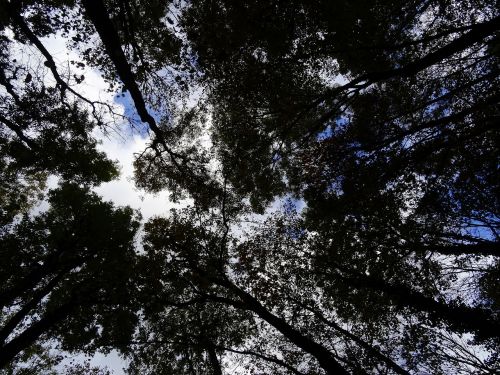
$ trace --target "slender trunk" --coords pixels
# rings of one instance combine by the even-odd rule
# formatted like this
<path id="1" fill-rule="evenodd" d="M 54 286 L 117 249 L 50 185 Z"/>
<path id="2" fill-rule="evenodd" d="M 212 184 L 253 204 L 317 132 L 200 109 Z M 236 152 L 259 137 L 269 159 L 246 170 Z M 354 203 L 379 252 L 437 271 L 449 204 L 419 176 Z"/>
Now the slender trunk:
<path id="1" fill-rule="evenodd" d="M 232 291 L 235 295 L 239 297 L 242 303 L 235 304 L 235 307 L 242 308 L 252 311 L 258 316 L 272 326 L 281 333 L 294 344 L 317 359 L 321 367 L 329 374 L 337 374 L 347 375 L 348 373 L 339 363 L 334 357 L 332 353 L 327 349 L 288 324 L 285 320 L 273 314 L 260 303 L 257 299 L 234 284 L 227 280 L 223 281 L 217 280 L 216 283 Z"/>
<path id="2" fill-rule="evenodd" d="M 86 254 L 80 258 L 74 259 L 62 265 L 60 258 L 68 251 L 64 248 L 60 248 L 53 251 L 43 259 L 43 265 L 35 264 L 28 273 L 10 288 L 0 292 L 0 307 L 6 306 L 12 303 L 18 297 L 22 296 L 23 292 L 27 290 L 31 290 L 36 288 L 38 283 L 42 282 L 43 279 L 67 270 L 82 265 L 87 260 L 92 257 L 95 253 Z"/>
<path id="3" fill-rule="evenodd" d="M 8 336 L 13 332 L 20 322 L 24 320 L 27 316 L 40 302 L 43 298 L 51 292 L 63 277 L 67 273 L 63 271 L 57 275 L 51 280 L 47 284 L 47 285 L 34 294 L 31 300 L 27 303 L 17 312 L 11 317 L 0 331 L 0 345 L 3 345 Z"/>
<path id="4" fill-rule="evenodd" d="M 500 325 L 485 309 L 469 307 L 462 304 L 448 304 L 434 299 L 412 289 L 404 285 L 397 285 L 389 283 L 372 276 L 357 276 L 353 277 L 342 277 L 342 280 L 346 282 L 351 286 L 357 288 L 368 288 L 378 290 L 390 296 L 397 305 L 413 308 L 413 309 L 429 313 L 434 318 L 446 322 L 458 331 L 462 332 L 466 331 L 475 332 L 480 339 L 499 338 L 496 332 L 500 332 Z"/>
<path id="5" fill-rule="evenodd" d="M 36 265 L 27 275 L 17 282 L 14 286 L 10 288 L 0 292 L 0 308 L 8 305 L 18 297 L 22 294 L 23 291 L 28 290 L 34 287 L 46 276 L 50 273 L 50 269 L 44 265 L 42 266 Z"/>
<path id="6" fill-rule="evenodd" d="M 206 349 L 213 372 L 214 375 L 222 375 L 222 371 L 219 360 L 216 353 L 215 346 L 211 343 L 209 343 Z"/>
<path id="7" fill-rule="evenodd" d="M 52 311 L 33 324 L 19 335 L 0 348 L 0 369 L 4 367 L 12 361 L 17 354 L 28 348 L 43 334 L 51 329 L 67 317 L 68 317 L 73 308 L 73 303 L 69 302 Z"/>
<path id="8" fill-rule="evenodd" d="M 422 250 L 433 251 L 445 255 L 474 255 L 489 256 L 493 256 L 500 257 L 500 243 L 496 242 L 486 243 L 468 244 L 438 245 L 430 246 L 431 245 L 423 247 L 424 246 L 417 247 L 418 250 Z"/>
<path id="9" fill-rule="evenodd" d="M 148 124 L 151 129 L 159 139 L 163 139 L 161 130 L 158 127 L 155 120 L 148 112 L 146 106 L 145 101 L 137 84 L 133 73 L 125 55 L 121 47 L 121 43 L 118 34 L 114 28 L 105 5 L 102 0 L 82 0 L 82 4 L 88 17 L 95 27 L 97 32 L 100 37 L 108 55 L 113 63 L 120 78 L 129 92 L 135 105 L 137 111 L 142 121 Z"/>
<path id="10" fill-rule="evenodd" d="M 334 322 L 329 320 L 325 317 L 319 312 L 311 307 L 297 300 L 293 299 L 296 303 L 315 314 L 322 322 L 344 335 L 364 349 L 371 355 L 387 365 L 391 369 L 396 373 L 402 375 L 409 375 L 410 373 L 401 367 L 390 358 L 357 336 L 346 330 Z"/>
<path id="11" fill-rule="evenodd" d="M 500 15 L 488 21 L 471 26 L 470 31 L 437 50 L 428 54 L 417 60 L 413 61 L 402 67 L 379 72 L 374 72 L 365 74 L 342 86 L 339 89 L 343 90 L 356 87 L 363 82 L 376 83 L 385 80 L 398 77 L 404 77 L 411 76 L 419 72 L 440 62 L 449 57 L 470 47 L 479 42 L 484 42 L 485 38 L 493 34 L 500 29 Z"/>
<path id="12" fill-rule="evenodd" d="M 13 22 L 23 33 L 26 37 L 39 51 L 46 59 L 45 65 L 49 68 L 61 91 L 62 97 L 67 90 L 75 96 L 89 104 L 93 107 L 93 112 L 95 115 L 95 103 L 86 98 L 70 87 L 64 79 L 58 73 L 56 64 L 52 56 L 34 32 L 30 28 L 20 13 L 19 7 L 20 3 L 19 1 L 11 1 L 10 3 L 6 1 L 0 1 L 0 9 L 6 13 Z"/>
<path id="13" fill-rule="evenodd" d="M 0 121 L 4 124 L 16 134 L 31 150 L 38 149 L 37 144 L 32 140 L 25 135 L 19 126 L 14 123 L 2 115 L 0 113 Z"/>
<path id="14" fill-rule="evenodd" d="M 500 15 L 488 21 L 471 26 L 470 31 L 437 50 L 426 55 L 401 67 L 378 72 L 371 72 L 363 74 L 342 86 L 329 90 L 314 101 L 306 110 L 299 113 L 294 123 L 295 123 L 306 113 L 314 109 L 328 98 L 331 98 L 347 90 L 353 89 L 360 90 L 376 83 L 399 77 L 406 77 L 414 75 L 438 63 L 451 56 L 468 48 L 492 35 L 500 29 Z M 317 122 L 321 124 L 330 118 L 338 109 L 326 113 L 319 118 Z"/>
<path id="15" fill-rule="evenodd" d="M 87 16 L 95 27 L 97 32 L 100 37 L 108 56 L 111 60 L 120 78 L 129 92 L 141 121 L 147 123 L 149 127 L 156 137 L 155 141 L 159 142 L 168 154 L 172 162 L 180 173 L 187 174 L 186 165 L 181 162 L 186 158 L 170 148 L 165 139 L 163 132 L 158 126 L 155 119 L 147 110 L 144 98 L 135 79 L 135 76 L 122 49 L 119 36 L 112 23 L 105 5 L 102 0 L 81 0 Z M 199 181 L 195 178 L 195 183 L 203 183 Z"/>

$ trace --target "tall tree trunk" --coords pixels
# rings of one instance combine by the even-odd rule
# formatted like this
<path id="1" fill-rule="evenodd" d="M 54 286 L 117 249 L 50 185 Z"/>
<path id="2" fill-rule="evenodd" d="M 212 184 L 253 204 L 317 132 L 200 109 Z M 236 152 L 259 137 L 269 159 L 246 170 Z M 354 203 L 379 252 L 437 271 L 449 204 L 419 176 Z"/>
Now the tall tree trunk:
<path id="1" fill-rule="evenodd" d="M 417 244 L 416 249 L 425 251 L 436 252 L 445 255 L 452 255 L 456 256 L 465 255 L 470 255 L 493 256 L 500 257 L 500 243 L 496 242 L 481 242 L 483 243 L 471 244 L 461 244 L 439 245 L 430 245 L 426 246 L 418 245 Z"/>
<path id="2" fill-rule="evenodd" d="M 281 333 L 294 344 L 317 359 L 320 365 L 328 374 L 343 375 L 349 374 L 339 363 L 328 349 L 309 338 L 290 325 L 283 319 L 273 314 L 258 301 L 257 299 L 228 280 L 220 281 L 222 280 L 212 278 L 217 284 L 224 287 L 234 293 L 242 301 L 233 305 L 238 308 L 243 308 L 251 311 L 272 326 Z"/>
<path id="3" fill-rule="evenodd" d="M 441 48 L 403 66 L 402 67 L 378 72 L 372 72 L 364 74 L 344 85 L 332 90 L 325 96 L 330 96 L 344 90 L 352 88 L 359 87 L 363 82 L 367 82 L 363 86 L 398 77 L 404 77 L 411 76 L 448 58 L 470 47 L 479 42 L 484 42 L 484 39 L 496 33 L 500 28 L 500 15 L 491 20 L 471 26 L 469 31 L 465 34 L 457 38 Z"/>
<path id="4" fill-rule="evenodd" d="M 372 276 L 367 276 L 358 275 L 354 276 L 343 276 L 340 278 L 354 288 L 366 288 L 378 290 L 384 293 L 392 298 L 394 303 L 398 305 L 429 313 L 431 317 L 449 324 L 458 331 L 462 332 L 467 331 L 476 333 L 478 338 L 483 339 L 498 338 L 497 332 L 500 332 L 500 323 L 495 319 L 484 309 L 471 307 L 461 304 L 448 304 L 434 299 L 412 289 L 404 285 L 398 284 L 398 285 L 389 283 Z"/>
<path id="5" fill-rule="evenodd" d="M 31 300 L 25 304 L 22 308 L 13 315 L 0 330 L 0 345 L 3 345 L 5 341 L 8 337 L 16 328 L 20 322 L 24 320 L 33 309 L 39 304 L 41 300 L 51 292 L 63 277 L 66 273 L 66 271 L 61 272 L 48 282 L 46 286 L 45 286 L 35 293 Z"/>
<path id="6" fill-rule="evenodd" d="M 216 353 L 215 346 L 211 343 L 210 342 L 207 346 L 206 350 L 212 367 L 213 373 L 215 375 L 222 375 L 222 371 L 220 363 Z"/>
<path id="7" fill-rule="evenodd" d="M 118 34 L 114 28 L 105 5 L 102 0 L 82 0 L 82 4 L 88 17 L 93 24 L 106 50 L 106 52 L 113 63 L 120 78 L 129 92 L 131 96 L 137 111 L 142 121 L 148 124 L 151 129 L 160 140 L 163 140 L 162 132 L 158 127 L 154 118 L 149 113 L 146 107 L 144 98 L 135 80 L 135 77 L 122 49 L 120 40 Z"/>
<path id="8" fill-rule="evenodd" d="M 457 38 L 448 44 L 424 56 L 401 67 L 377 72 L 369 72 L 360 76 L 341 86 L 329 90 L 317 99 L 309 106 L 307 110 L 301 112 L 294 121 L 295 124 L 305 113 L 316 108 L 328 98 L 334 97 L 350 89 L 361 90 L 373 84 L 400 77 L 408 77 L 416 74 L 470 47 L 479 42 L 483 42 L 485 38 L 495 34 L 500 28 L 500 15 L 491 20 L 471 26 L 467 33 Z M 316 122 L 321 125 L 332 117 L 339 110 L 335 108 L 323 114 Z"/>
<path id="9" fill-rule="evenodd" d="M 402 368 L 395 362 L 390 358 L 359 337 L 348 331 L 344 329 L 336 323 L 328 319 L 315 309 L 295 299 L 291 299 L 296 303 L 302 307 L 310 311 L 314 314 L 324 323 L 356 343 L 357 344 L 364 349 L 371 355 L 375 358 L 384 363 L 391 369 L 396 373 L 402 375 L 409 375 L 410 373 Z"/>
<path id="10" fill-rule="evenodd" d="M 17 354 L 31 346 L 43 334 L 47 332 L 63 320 L 69 316 L 73 309 L 74 305 L 71 301 L 65 304 L 48 313 L 39 320 L 34 323 L 28 328 L 16 337 L 0 348 L 0 369 L 4 367 L 12 361 Z"/>

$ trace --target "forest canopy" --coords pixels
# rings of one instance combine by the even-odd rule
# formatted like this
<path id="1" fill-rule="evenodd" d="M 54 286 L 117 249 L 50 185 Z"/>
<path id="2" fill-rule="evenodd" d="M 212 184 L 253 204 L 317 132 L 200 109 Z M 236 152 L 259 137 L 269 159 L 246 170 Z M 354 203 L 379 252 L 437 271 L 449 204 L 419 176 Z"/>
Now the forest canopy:
<path id="1" fill-rule="evenodd" d="M 0 374 L 109 374 L 109 370 L 85 362 L 68 364 L 61 359 L 114 351 L 121 355 L 126 374 L 496 374 L 500 369 L 500 119 L 500 13 L 496 0 L 255 1 L 201 0 L 0 0 Z M 105 137 L 125 138 L 138 135 L 146 143 L 133 159 L 135 188 L 158 196 L 157 206 L 180 203 L 165 214 L 144 218 L 140 210 L 107 201 L 99 193 L 99 186 L 119 178 L 122 160 L 112 160 L 101 145 Z M 110 101 L 85 88 L 89 70 L 104 83 Z M 73 58 L 63 61 L 48 47 L 53 40 L 62 41 Z"/>

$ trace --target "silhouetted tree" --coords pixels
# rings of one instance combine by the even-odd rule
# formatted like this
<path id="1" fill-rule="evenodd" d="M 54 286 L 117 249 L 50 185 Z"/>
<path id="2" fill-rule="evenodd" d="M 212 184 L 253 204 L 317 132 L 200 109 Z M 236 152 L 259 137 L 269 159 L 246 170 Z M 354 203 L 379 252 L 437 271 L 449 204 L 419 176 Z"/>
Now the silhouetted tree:
<path id="1" fill-rule="evenodd" d="M 0 83 L 4 88 L 0 121 L 5 129 L 2 145 L 2 222 L 10 226 L 3 235 L 18 247 L 17 241 L 25 237 L 29 248 L 52 237 L 50 215 L 58 216 L 68 202 L 17 224 L 9 224 L 32 206 L 47 174 L 53 173 L 70 182 L 51 194 L 53 204 L 70 188 L 83 206 L 102 207 L 96 215 L 107 222 L 120 213 L 128 218 L 115 227 L 91 228 L 97 235 L 115 229 L 129 245 L 137 227 L 130 211 L 103 204 L 83 187 L 111 179 L 117 171 L 96 149 L 90 133 L 95 125 L 106 126 L 101 110 L 110 112 L 110 107 L 79 94 L 64 78 L 41 40 L 57 33 L 71 38 L 70 45 L 87 64 L 102 71 L 112 90 L 120 88 L 138 113 L 131 123 L 143 123 L 152 133 L 149 145 L 135 160 L 136 186 L 151 192 L 169 190 L 173 199 L 193 198 L 193 208 L 174 211 L 166 218 L 154 218 L 145 225 L 144 250 L 135 264 L 134 256 L 122 258 L 114 254 L 108 259 L 131 265 L 115 281 L 129 285 L 125 293 L 98 276 L 84 284 L 107 302 L 78 300 L 79 310 L 64 311 L 65 301 L 81 297 L 70 287 L 88 274 L 80 254 L 68 261 L 80 270 L 63 284 L 61 263 L 29 298 L 41 302 L 46 289 L 51 297 L 41 309 L 50 315 L 62 310 L 56 324 L 39 328 L 40 335 L 52 332 L 70 347 L 85 347 L 85 342 L 119 348 L 131 357 L 130 373 L 225 373 L 230 362 L 243 357 L 246 371 L 280 373 L 493 373 L 498 367 L 498 271 L 500 206 L 498 107 L 500 15 L 495 1 L 276 1 L 211 1 L 183 2 L 83 0 L 62 2 L 3 2 L 1 12 L 2 30 L 12 29 L 14 42 L 3 34 Z M 45 59 L 44 70 L 57 82 L 53 88 L 42 84 L 39 75 L 9 60 L 8 45 L 15 42 L 30 45 Z M 112 328 L 75 339 L 100 319 Z M 106 305 L 120 306 L 127 298 L 134 307 L 110 317 Z M 50 229 L 35 241 L 27 233 L 37 225 Z M 291 199 L 283 209 L 276 209 L 276 202 Z M 53 306 L 50 302 L 60 289 L 63 294 Z M 80 227 L 81 243 L 89 236 Z M 140 319 L 134 322 L 133 311 L 140 311 Z M 473 347 L 483 350 L 481 357 L 474 354 Z M 26 280 L 41 282 L 29 274 Z"/>

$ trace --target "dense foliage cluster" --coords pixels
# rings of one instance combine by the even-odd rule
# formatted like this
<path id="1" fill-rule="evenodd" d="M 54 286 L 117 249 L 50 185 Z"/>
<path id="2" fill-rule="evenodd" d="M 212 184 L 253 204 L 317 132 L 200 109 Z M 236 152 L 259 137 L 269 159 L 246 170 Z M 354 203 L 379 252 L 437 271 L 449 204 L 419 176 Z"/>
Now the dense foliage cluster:
<path id="1" fill-rule="evenodd" d="M 107 372 L 84 363 L 57 370 L 58 358 L 49 346 L 71 353 L 117 350 L 126 358 L 129 374 L 493 374 L 500 370 L 500 146 L 499 115 L 500 14 L 497 2 L 489 0 L 261 1 L 56 0 L 30 1 L 2 0 L 0 12 L 0 374 L 65 372 L 69 374 Z M 141 224 L 140 213 L 102 201 L 93 188 L 118 176 L 118 166 L 99 150 L 96 135 L 113 127 L 126 134 L 124 120 L 149 137 L 146 149 L 135 157 L 135 186 L 150 192 L 168 191 L 173 202 L 189 198 L 192 204 Z M 130 105 L 129 119 L 115 112 L 113 105 L 88 96 L 81 90 L 85 65 L 99 71 L 111 91 Z M 51 38 L 62 38 L 80 59 L 62 67 L 44 45 Z"/>

